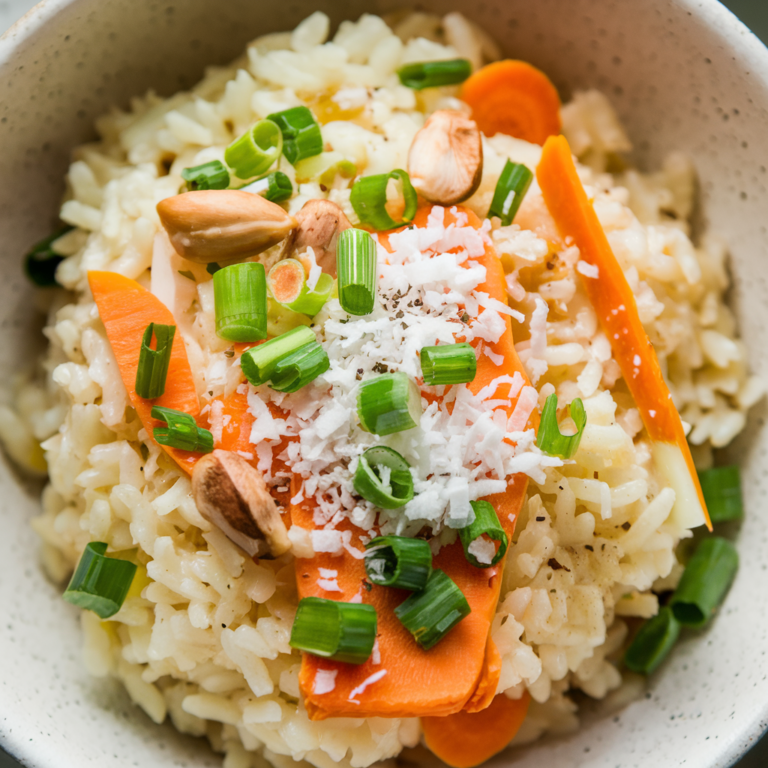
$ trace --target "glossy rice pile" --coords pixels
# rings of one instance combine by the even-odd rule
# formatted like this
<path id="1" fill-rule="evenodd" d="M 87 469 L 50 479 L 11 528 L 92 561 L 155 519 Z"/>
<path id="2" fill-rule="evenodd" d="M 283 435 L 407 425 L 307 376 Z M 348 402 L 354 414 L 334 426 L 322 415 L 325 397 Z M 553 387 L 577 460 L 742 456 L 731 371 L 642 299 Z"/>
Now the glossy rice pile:
<path id="1" fill-rule="evenodd" d="M 298 104 L 308 104 L 322 124 L 325 146 L 341 153 L 366 175 L 406 167 L 410 142 L 430 111 L 461 107 L 453 87 L 417 93 L 400 85 L 394 72 L 403 63 L 463 56 L 477 66 L 500 55 L 491 41 L 457 13 L 443 19 L 418 13 L 385 21 L 372 15 L 344 24 L 328 43 L 328 19 L 316 12 L 292 32 L 259 38 L 232 67 L 212 69 L 195 89 L 164 100 L 150 94 L 98 120 L 100 141 L 76 150 L 60 218 L 76 228 L 55 243 L 65 258 L 57 277 L 67 289 L 52 298 L 46 335 L 50 341 L 39 381 L 24 383 L 13 407 L 0 407 L 0 435 L 17 460 L 38 471 L 41 441 L 50 478 L 35 528 L 42 538 L 46 568 L 56 581 L 66 581 L 88 541 L 104 541 L 140 562 L 139 574 L 121 611 L 108 621 L 82 611 L 85 665 L 94 676 L 117 675 L 135 702 L 157 723 L 169 717 L 182 732 L 205 736 L 225 755 L 225 768 L 271 765 L 366 766 L 420 743 L 419 720 L 345 719 L 310 722 L 298 696 L 299 655 L 287 645 L 297 602 L 293 556 L 255 563 L 199 515 L 187 479 L 149 440 L 129 402 L 85 279 L 88 269 L 111 270 L 135 279 L 163 297 L 183 333 L 202 406 L 242 385 L 241 375 L 215 333 L 210 275 L 164 249 L 155 204 L 180 190 L 182 169 L 214 159 L 258 118 Z M 589 421 L 574 462 L 533 461 L 528 494 L 510 550 L 492 636 L 504 660 L 498 691 L 517 699 L 527 688 L 534 703 L 513 745 L 578 727 L 577 708 L 568 692 L 576 689 L 617 706 L 640 694 L 643 682 L 617 665 L 630 617 L 652 617 L 659 607 L 656 593 L 672 588 L 681 573 L 674 548 L 691 533 L 668 519 L 675 497 L 654 472 L 640 419 L 582 287 L 578 249 L 551 250 L 556 233 L 535 181 L 512 227 L 485 229 L 505 265 L 517 349 L 535 388 L 531 408 L 556 391 L 563 404 L 582 397 Z M 747 409 L 763 394 L 762 384 L 748 375 L 745 352 L 722 296 L 728 287 L 725 244 L 707 235 L 695 246 L 688 235 L 696 179 L 684 154 L 670 155 L 661 170 L 648 176 L 622 167 L 616 155 L 632 149 L 605 96 L 593 91 L 579 94 L 563 110 L 564 131 L 580 161 L 579 172 L 633 291 L 701 467 L 711 464 L 711 448 L 726 445 L 744 427 Z M 484 218 L 505 159 L 536 167 L 541 147 L 500 135 L 484 141 L 484 172 L 480 189 L 466 204 Z M 330 187 L 306 182 L 287 205 L 293 213 L 311 198 L 331 198 L 356 222 L 348 197 L 351 180 L 338 175 Z M 340 422 L 316 451 L 330 460 L 350 441 Z M 327 344 L 374 331 L 326 324 Z"/>

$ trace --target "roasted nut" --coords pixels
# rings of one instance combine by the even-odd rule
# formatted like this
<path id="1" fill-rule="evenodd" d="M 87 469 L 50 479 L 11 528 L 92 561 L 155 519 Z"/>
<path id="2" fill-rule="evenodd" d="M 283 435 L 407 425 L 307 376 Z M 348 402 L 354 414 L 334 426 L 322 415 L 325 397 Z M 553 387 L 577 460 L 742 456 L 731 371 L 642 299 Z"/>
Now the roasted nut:
<path id="1" fill-rule="evenodd" d="M 481 135 L 476 123 L 459 111 L 441 110 L 433 113 L 414 138 L 409 151 L 408 168 L 411 181 L 418 193 L 431 202 L 447 206 L 458 203 L 470 197 L 479 187 L 482 178 L 483 158 Z"/>
<path id="2" fill-rule="evenodd" d="M 162 200 L 157 206 L 157 212 L 175 250 L 186 259 L 203 264 L 215 262 L 223 264 L 260 253 L 286 238 L 295 225 L 295 220 L 279 206 L 256 194 L 233 190 L 207 190 L 188 192 Z"/>
<path id="3" fill-rule="evenodd" d="M 310 246 L 313 250 L 317 264 L 332 277 L 336 278 L 336 246 L 339 234 L 352 226 L 340 206 L 328 200 L 316 199 L 307 202 L 296 216 L 297 225 L 290 237 L 285 243 L 282 254 L 283 258 L 300 253 Z"/>
<path id="4" fill-rule="evenodd" d="M 192 491 L 198 509 L 204 518 L 219 528 L 234 542 L 251 556 L 268 553 L 277 558 L 290 549 L 291 543 L 276 504 L 269 492 L 259 471 L 234 452 L 217 449 L 197 462 L 192 475 Z"/>

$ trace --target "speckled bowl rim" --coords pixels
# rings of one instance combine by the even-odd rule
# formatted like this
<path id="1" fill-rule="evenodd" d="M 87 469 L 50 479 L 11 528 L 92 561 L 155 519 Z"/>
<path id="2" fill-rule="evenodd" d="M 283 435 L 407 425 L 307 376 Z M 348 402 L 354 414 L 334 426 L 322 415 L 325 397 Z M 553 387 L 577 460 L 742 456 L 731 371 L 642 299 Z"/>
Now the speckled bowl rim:
<path id="1" fill-rule="evenodd" d="M 669 0 L 675 5 L 687 11 L 690 16 L 695 17 L 720 39 L 736 61 L 747 71 L 756 75 L 756 83 L 762 83 L 768 90 L 768 49 L 745 24 L 717 0 Z M 69 6 L 76 4 L 79 0 L 42 0 L 19 19 L 0 36 L 0 67 L 13 59 L 17 48 L 32 41 L 39 29 L 54 20 L 57 14 Z M 748 752 L 763 736 L 768 734 L 768 699 L 755 712 L 747 728 L 737 735 L 717 754 L 713 745 L 711 765 L 732 766 Z M 28 760 L 37 763 L 35 740 L 27 741 L 18 733 L 14 733 L 14 745 L 5 742 L 0 745 L 10 755 L 23 764 Z"/>

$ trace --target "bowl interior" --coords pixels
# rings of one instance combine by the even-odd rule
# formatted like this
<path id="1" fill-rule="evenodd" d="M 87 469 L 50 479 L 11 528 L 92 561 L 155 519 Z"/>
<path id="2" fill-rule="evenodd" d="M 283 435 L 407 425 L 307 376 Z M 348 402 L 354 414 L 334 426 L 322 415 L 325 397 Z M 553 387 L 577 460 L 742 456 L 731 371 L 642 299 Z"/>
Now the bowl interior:
<path id="1" fill-rule="evenodd" d="M 760 333 L 768 323 L 768 253 L 764 208 L 768 175 L 762 143 L 768 110 L 768 52 L 717 0 L 502 0 L 480 0 L 474 3 L 427 0 L 422 7 L 440 12 L 459 9 L 484 26 L 512 57 L 527 60 L 549 73 L 565 97 L 578 88 L 597 87 L 608 94 L 628 127 L 639 166 L 652 169 L 671 148 L 691 153 L 701 178 L 702 218 L 732 246 L 733 304 L 756 371 L 768 376 L 768 358 Z M 20 269 L 21 255 L 54 224 L 71 147 L 93 137 L 93 118 L 151 87 L 166 96 L 197 81 L 206 65 L 231 61 L 250 39 L 266 32 L 290 28 L 315 9 L 325 10 L 335 21 L 403 6 L 396 0 L 321 0 L 271 4 L 240 0 L 214 3 L 209 0 L 46 0 L 0 40 L 0 218 L 2 222 L 0 316 L 5 332 L 0 348 L 0 365 L 8 373 L 29 364 L 33 349 L 40 347 L 40 322 Z M 761 609 L 768 539 L 761 514 L 767 488 L 765 408 L 758 406 L 731 454 L 743 464 L 747 518 L 738 536 L 742 567 L 718 621 L 701 636 L 687 639 L 650 683 L 647 696 L 611 717 L 586 714 L 583 730 L 569 738 L 541 743 L 496 759 L 496 765 L 610 768 L 650 764 L 728 766 L 760 736 L 768 716 L 768 614 Z M 111 766 L 215 766 L 220 761 L 202 744 L 153 725 L 113 682 L 90 679 L 82 664 L 76 611 L 60 601 L 58 588 L 45 581 L 37 564 L 38 541 L 28 522 L 38 509 L 39 486 L 24 481 L 6 461 L 0 461 L 0 502 L 5 528 L 0 544 L 0 601 L 5 619 L 0 644 L 3 672 L 0 678 L 0 740 L 28 766 L 72 768 L 109 761 Z"/>

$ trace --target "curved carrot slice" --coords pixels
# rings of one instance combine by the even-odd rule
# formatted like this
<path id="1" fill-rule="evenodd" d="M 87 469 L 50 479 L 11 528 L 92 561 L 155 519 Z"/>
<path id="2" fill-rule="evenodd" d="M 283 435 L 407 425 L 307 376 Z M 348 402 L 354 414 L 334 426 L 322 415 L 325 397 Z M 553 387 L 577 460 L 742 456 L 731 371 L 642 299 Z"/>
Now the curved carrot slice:
<path id="1" fill-rule="evenodd" d="M 565 137 L 560 136 L 547 139 L 537 171 L 537 177 L 545 201 L 563 237 L 571 236 L 580 251 L 581 259 L 597 269 L 596 277 L 583 276 L 583 282 L 590 300 L 611 343 L 612 349 L 626 383 L 636 403 L 653 446 L 654 462 L 675 491 L 676 499 L 672 514 L 678 523 L 690 527 L 706 524 L 711 529 L 709 517 L 680 417 L 664 379 L 653 347 L 641 323 L 633 294 L 579 178 Z"/>
<path id="2" fill-rule="evenodd" d="M 502 665 L 502 659 L 493 640 L 489 636 L 482 672 L 476 688 L 472 696 L 463 709 L 463 711 L 472 713 L 481 711 L 487 708 L 494 699 L 500 678 Z"/>
<path id="3" fill-rule="evenodd" d="M 461 712 L 445 717 L 426 717 L 421 720 L 426 745 L 435 755 L 454 768 L 474 768 L 505 749 L 518 731 L 526 716 L 531 696 L 526 692 L 519 700 L 508 699 L 504 694 L 496 695 L 490 706 L 480 712 Z"/>
<path id="4" fill-rule="evenodd" d="M 146 400 L 136 395 L 135 384 L 143 333 L 150 323 L 177 325 L 173 315 L 161 301 L 135 281 L 117 273 L 102 271 L 89 271 L 88 276 L 90 287 L 131 402 L 149 435 L 153 439 L 153 428 L 161 424 L 150 416 L 153 404 L 185 412 L 197 417 L 200 409 L 192 374 L 183 340 L 177 332 L 174 339 L 164 394 L 155 400 Z M 162 446 L 184 471 L 190 472 L 199 455 Z"/>
<path id="5" fill-rule="evenodd" d="M 549 136 L 561 133 L 560 101 L 556 88 L 544 73 L 526 62 L 514 60 L 505 60 L 490 64 L 480 69 L 468 78 L 462 86 L 461 97 L 472 109 L 472 116 L 486 137 L 501 133 L 541 145 Z"/>
<path id="6" fill-rule="evenodd" d="M 498 659 L 487 639 L 500 592 L 503 563 L 488 569 L 477 569 L 467 562 L 460 541 L 442 548 L 434 560 L 434 567 L 442 569 L 461 587 L 473 611 L 434 648 L 424 652 L 394 615 L 393 610 L 408 596 L 404 591 L 364 584 L 365 574 L 358 530 L 346 522 L 336 528 L 348 537 L 346 550 L 339 556 L 319 552 L 311 559 L 297 559 L 297 577 L 299 597 L 319 596 L 348 601 L 356 599 L 377 607 L 380 664 L 373 658 L 361 665 L 349 665 L 304 654 L 299 682 L 310 719 L 317 720 L 338 716 L 373 717 L 445 716 L 459 711 L 467 704 L 476 708 L 488 703 L 496 689 Z M 497 343 L 489 345 L 491 352 L 504 358 L 499 367 L 485 354 L 479 356 L 476 379 L 468 386 L 475 394 L 494 379 L 519 373 L 528 382 L 514 347 L 510 322 L 507 318 L 507 328 Z M 488 497 L 509 537 L 512 533 L 528 485 L 525 474 L 509 478 L 507 492 Z M 506 304 L 506 286 L 500 260 L 491 246 L 476 260 L 486 268 L 486 282 L 477 289 Z M 309 500 L 291 506 L 292 523 L 311 531 L 316 528 L 313 517 L 314 503 Z M 335 572 L 340 592 L 327 593 L 318 583 L 323 568 Z M 421 209 L 414 220 L 414 226 L 425 226 L 431 205 Z M 324 681 L 334 674 L 334 688 L 328 692 L 327 685 L 315 689 L 320 670 Z M 479 228 L 481 223 L 475 215 L 462 209 L 472 226 Z M 508 398 L 509 385 L 501 385 L 495 397 Z M 295 478 L 292 494 L 299 494 L 301 478 Z M 454 215 L 446 209 L 445 225 L 455 221 Z M 516 404 L 516 398 L 510 398 L 507 411 L 511 414 Z M 381 243 L 388 244 L 387 235 L 382 235 Z"/>

